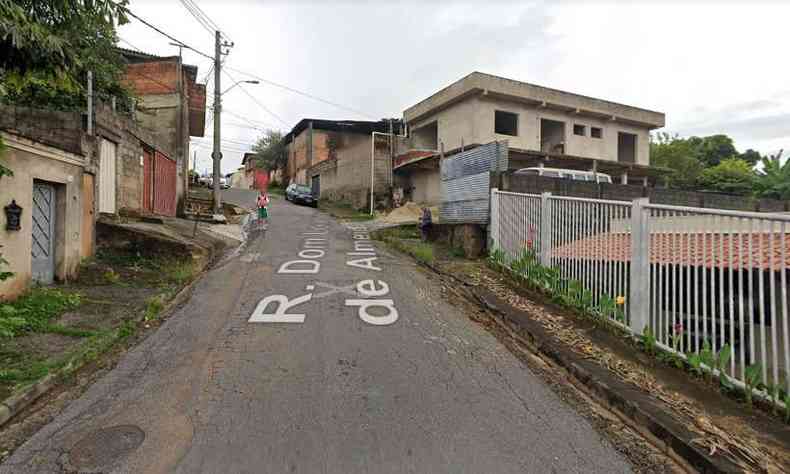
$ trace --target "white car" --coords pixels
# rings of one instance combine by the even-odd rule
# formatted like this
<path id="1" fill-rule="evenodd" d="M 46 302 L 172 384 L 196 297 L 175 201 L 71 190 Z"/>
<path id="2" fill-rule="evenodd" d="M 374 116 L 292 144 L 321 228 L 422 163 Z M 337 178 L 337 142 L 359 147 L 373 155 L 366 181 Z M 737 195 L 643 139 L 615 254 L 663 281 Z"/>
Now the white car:
<path id="1" fill-rule="evenodd" d="M 534 175 L 555 178 L 567 179 L 577 181 L 586 181 L 602 183 L 613 183 L 612 179 L 610 175 L 604 173 L 588 171 L 567 169 L 542 167 L 530 167 L 517 170 L 514 174 L 523 175 Z"/>

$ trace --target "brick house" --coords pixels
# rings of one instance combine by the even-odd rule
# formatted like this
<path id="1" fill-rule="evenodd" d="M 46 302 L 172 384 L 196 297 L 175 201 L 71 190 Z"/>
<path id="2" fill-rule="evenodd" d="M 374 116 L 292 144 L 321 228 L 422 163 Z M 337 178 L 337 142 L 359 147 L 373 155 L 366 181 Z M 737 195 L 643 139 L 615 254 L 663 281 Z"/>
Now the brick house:
<path id="1" fill-rule="evenodd" d="M 200 137 L 204 136 L 205 127 L 206 89 L 204 84 L 197 83 L 197 66 L 183 64 L 181 56 L 161 57 L 126 49 L 119 49 L 127 62 L 123 84 L 132 90 L 141 99 L 137 105 L 137 117 L 142 127 L 151 130 L 157 142 L 161 144 L 176 164 L 176 197 L 180 209 L 188 186 L 189 172 L 189 142 L 191 136 Z"/>
<path id="2" fill-rule="evenodd" d="M 390 121 L 370 121 L 324 120 L 306 118 L 297 123 L 284 138 L 288 157 L 285 174 L 290 182 L 312 186 L 314 192 L 322 198 L 347 202 L 358 208 L 368 207 L 372 180 L 375 199 L 389 199 L 391 183 L 391 145 L 389 137 L 374 135 L 374 131 L 383 134 L 390 131 Z M 371 161 L 375 169 L 371 177 Z"/>

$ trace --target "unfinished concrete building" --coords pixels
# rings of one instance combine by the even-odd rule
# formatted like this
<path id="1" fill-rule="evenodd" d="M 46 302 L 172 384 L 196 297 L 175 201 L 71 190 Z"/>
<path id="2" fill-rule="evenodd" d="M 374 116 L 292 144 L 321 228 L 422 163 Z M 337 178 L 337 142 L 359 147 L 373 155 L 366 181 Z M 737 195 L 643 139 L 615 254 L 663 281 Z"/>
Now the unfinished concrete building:
<path id="1" fill-rule="evenodd" d="M 664 126 L 666 116 L 662 113 L 477 72 L 463 78 L 404 111 L 403 118 L 409 132 L 408 138 L 399 140 L 395 159 L 395 186 L 405 189 L 407 199 L 434 204 L 439 195 L 439 155 L 449 156 L 461 150 L 495 141 L 507 140 L 510 148 L 510 168 L 540 166 L 598 171 L 610 174 L 620 182 L 632 181 L 648 184 L 656 174 L 649 164 L 649 131 Z"/>

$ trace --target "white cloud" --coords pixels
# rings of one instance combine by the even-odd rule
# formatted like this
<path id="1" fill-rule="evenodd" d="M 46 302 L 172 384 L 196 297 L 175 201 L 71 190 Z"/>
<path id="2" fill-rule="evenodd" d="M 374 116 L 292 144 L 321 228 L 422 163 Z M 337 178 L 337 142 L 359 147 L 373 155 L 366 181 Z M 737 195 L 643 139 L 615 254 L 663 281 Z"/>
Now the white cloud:
<path id="1" fill-rule="evenodd" d="M 557 4 L 508 2 L 483 3 L 355 2 L 228 2 L 197 0 L 205 12 L 226 30 L 236 43 L 227 64 L 367 113 L 373 118 L 401 116 L 402 110 L 472 71 L 477 70 L 655 110 L 667 113 L 667 131 L 682 133 L 727 133 L 734 137 L 737 147 L 771 151 L 782 147 L 790 149 L 790 133 L 784 125 L 790 111 L 790 62 L 785 61 L 790 6 L 775 2 L 758 3 L 672 2 L 626 4 L 598 2 L 565 2 Z M 283 125 L 237 89 L 223 98 L 226 109 L 255 121 L 286 130 L 303 117 L 340 118 L 366 118 L 264 84 L 245 88 L 288 123 Z M 209 53 L 213 51 L 213 37 L 200 27 L 178 2 L 132 1 L 132 10 L 186 42 Z M 151 53 L 173 54 L 176 50 L 167 40 L 134 22 L 121 28 L 121 36 Z M 223 128 L 223 137 L 251 143 L 258 131 L 229 124 Z M 226 153 L 222 168 L 227 172 L 239 165 L 241 153 Z M 185 52 L 188 61 L 200 65 L 200 77 L 208 71 L 209 60 Z M 200 161 L 207 167 L 209 151 L 199 150 Z M 244 123 L 242 119 L 225 115 L 225 123 Z"/>

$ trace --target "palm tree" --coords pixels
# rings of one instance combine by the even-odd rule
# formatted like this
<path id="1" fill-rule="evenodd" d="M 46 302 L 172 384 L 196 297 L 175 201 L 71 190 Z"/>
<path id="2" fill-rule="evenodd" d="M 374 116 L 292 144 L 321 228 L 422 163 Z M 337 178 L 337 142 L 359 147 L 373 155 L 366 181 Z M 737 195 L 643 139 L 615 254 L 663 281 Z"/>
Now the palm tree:
<path id="1" fill-rule="evenodd" d="M 780 150 L 777 154 L 763 157 L 761 161 L 762 165 L 762 169 L 757 172 L 756 188 L 758 193 L 761 197 L 766 197 L 786 200 L 790 198 L 790 160 L 786 160 L 782 165 L 781 158 L 784 150 Z"/>

